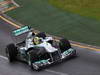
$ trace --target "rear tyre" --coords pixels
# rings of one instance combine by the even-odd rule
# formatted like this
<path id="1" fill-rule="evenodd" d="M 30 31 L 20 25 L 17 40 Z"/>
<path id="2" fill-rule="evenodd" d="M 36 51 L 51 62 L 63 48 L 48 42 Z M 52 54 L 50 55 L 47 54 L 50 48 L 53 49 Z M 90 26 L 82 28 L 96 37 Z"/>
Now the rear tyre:
<path id="1" fill-rule="evenodd" d="M 6 54 L 9 60 L 9 62 L 12 62 L 16 60 L 17 52 L 17 46 L 16 48 L 14 44 L 9 44 L 8 46 L 7 44 L 6 50 Z"/>
<path id="2" fill-rule="evenodd" d="M 60 46 L 61 52 L 62 52 L 69 49 L 70 48 L 71 48 L 70 42 L 66 39 L 62 38 L 64 39 L 60 39 L 59 48 Z"/>

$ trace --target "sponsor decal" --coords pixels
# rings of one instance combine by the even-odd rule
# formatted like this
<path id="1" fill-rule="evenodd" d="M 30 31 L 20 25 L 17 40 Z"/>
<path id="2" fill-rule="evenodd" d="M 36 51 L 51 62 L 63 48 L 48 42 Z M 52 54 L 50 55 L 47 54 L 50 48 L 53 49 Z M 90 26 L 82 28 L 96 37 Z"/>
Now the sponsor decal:
<path id="1" fill-rule="evenodd" d="M 20 35 L 29 31 L 29 27 L 27 26 L 25 26 L 21 28 L 14 31 L 13 32 L 14 35 L 16 36 Z"/>
<path id="2" fill-rule="evenodd" d="M 36 63 L 47 63 L 49 61 L 47 60 L 42 60 L 35 62 Z"/>

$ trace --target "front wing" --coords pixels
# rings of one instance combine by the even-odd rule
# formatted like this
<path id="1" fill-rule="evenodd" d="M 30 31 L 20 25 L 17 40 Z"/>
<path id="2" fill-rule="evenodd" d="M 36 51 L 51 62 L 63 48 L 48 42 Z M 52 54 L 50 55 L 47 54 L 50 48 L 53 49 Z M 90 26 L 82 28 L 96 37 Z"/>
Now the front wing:
<path id="1" fill-rule="evenodd" d="M 56 63 L 70 57 L 74 56 L 76 54 L 76 50 L 72 48 L 71 48 L 67 50 L 62 53 L 61 52 L 61 56 L 60 60 L 56 61 L 52 61 L 51 63 L 50 59 L 43 60 L 37 61 L 31 64 L 38 66 L 39 67 L 41 67 L 46 66 L 51 64 Z"/>

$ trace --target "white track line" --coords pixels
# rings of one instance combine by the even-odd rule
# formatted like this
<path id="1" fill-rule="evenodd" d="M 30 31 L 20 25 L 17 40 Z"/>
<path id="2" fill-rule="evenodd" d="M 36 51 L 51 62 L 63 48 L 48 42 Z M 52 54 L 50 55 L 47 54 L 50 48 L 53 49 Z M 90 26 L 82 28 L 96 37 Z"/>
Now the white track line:
<path id="1" fill-rule="evenodd" d="M 59 72 L 47 69 L 44 71 L 51 73 L 58 75 L 68 75 L 70 74 Z"/>
<path id="2" fill-rule="evenodd" d="M 6 60 L 8 60 L 8 58 L 4 56 L 0 55 L 0 58 L 2 58 Z"/>

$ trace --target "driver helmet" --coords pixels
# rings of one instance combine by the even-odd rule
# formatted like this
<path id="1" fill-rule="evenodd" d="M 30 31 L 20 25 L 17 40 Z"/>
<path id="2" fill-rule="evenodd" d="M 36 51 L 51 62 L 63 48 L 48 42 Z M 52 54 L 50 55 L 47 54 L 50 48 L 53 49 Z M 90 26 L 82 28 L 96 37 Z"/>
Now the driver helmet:
<path id="1" fill-rule="evenodd" d="M 34 37 L 33 42 L 36 46 L 37 45 L 41 43 L 42 43 L 42 39 L 38 37 Z"/>

